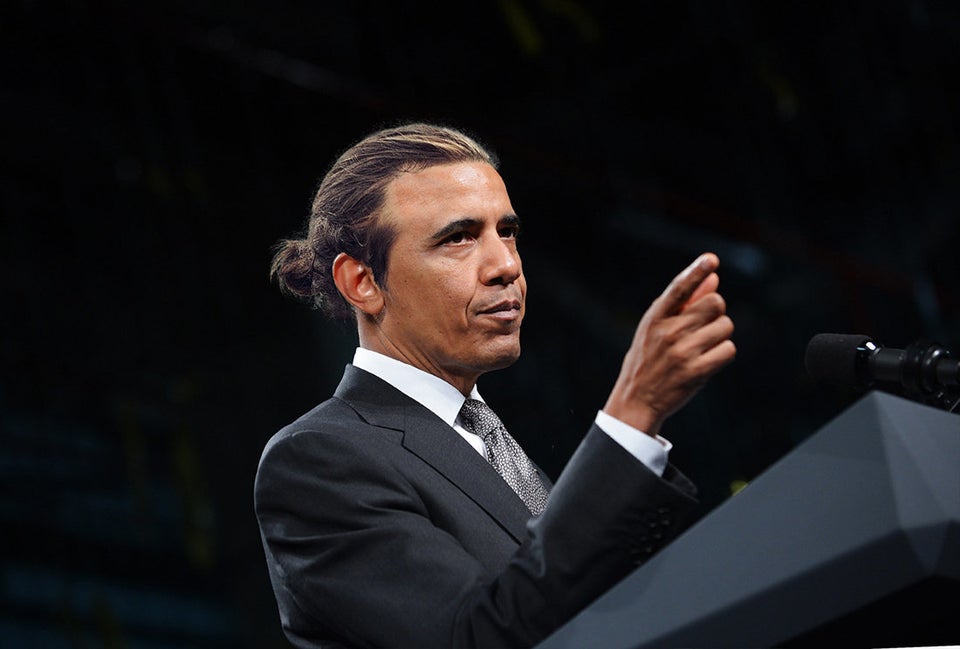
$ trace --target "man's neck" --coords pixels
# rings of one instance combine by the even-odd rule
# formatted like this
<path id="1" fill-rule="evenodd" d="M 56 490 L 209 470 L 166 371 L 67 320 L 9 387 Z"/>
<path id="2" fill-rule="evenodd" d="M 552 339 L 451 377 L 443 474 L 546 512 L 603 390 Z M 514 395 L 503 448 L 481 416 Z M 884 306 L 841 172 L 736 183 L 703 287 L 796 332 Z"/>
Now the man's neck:
<path id="1" fill-rule="evenodd" d="M 373 327 L 373 335 L 370 335 L 369 328 L 360 326 L 358 330 L 359 336 L 359 346 L 363 349 L 373 351 L 411 366 L 436 377 L 450 384 L 467 398 L 473 393 L 479 376 L 464 376 L 444 371 L 441 367 L 421 361 L 416 355 L 406 352 L 393 343 L 382 331 L 379 327 Z"/>

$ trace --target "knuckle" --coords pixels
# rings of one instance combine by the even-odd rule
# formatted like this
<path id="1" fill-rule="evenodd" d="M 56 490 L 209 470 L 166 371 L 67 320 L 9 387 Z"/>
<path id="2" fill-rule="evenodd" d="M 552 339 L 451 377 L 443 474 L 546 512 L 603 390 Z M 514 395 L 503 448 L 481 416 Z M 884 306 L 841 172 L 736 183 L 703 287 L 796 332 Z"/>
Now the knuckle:
<path id="1" fill-rule="evenodd" d="M 712 293 L 707 295 L 703 298 L 706 307 L 710 315 L 717 317 L 725 314 L 726 308 L 726 303 L 723 297 L 717 293 Z"/>
<path id="2" fill-rule="evenodd" d="M 727 336 L 731 335 L 735 330 L 735 326 L 733 321 L 728 315 L 723 315 L 719 320 Z"/>
<path id="3" fill-rule="evenodd" d="M 686 361 L 687 355 L 678 345 L 672 345 L 666 350 L 665 354 L 673 366 L 682 364 Z"/>
<path id="4" fill-rule="evenodd" d="M 714 293 L 717 308 L 721 314 L 726 314 L 726 302 L 724 298 L 718 293 Z"/>
<path id="5" fill-rule="evenodd" d="M 727 340 L 723 343 L 726 347 L 731 359 L 735 357 L 737 353 L 737 349 L 735 344 L 731 340 Z"/>
<path id="6" fill-rule="evenodd" d="M 652 341 L 657 344 L 670 344 L 672 341 L 672 330 L 666 323 L 660 322 L 650 328 L 649 333 Z"/>

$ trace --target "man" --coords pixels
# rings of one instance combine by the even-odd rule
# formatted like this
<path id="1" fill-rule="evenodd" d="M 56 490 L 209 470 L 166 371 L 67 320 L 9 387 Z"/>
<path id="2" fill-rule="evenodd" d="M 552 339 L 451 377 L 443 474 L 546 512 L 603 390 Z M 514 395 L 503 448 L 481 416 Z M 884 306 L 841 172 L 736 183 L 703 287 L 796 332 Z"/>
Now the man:
<path id="1" fill-rule="evenodd" d="M 412 124 L 376 132 L 348 149 L 335 163 L 318 188 L 305 238 L 282 242 L 272 268 L 283 289 L 312 301 L 337 317 L 355 317 L 360 345 L 334 396 L 276 434 L 265 447 L 256 479 L 255 503 L 270 574 L 286 635 L 295 646 L 500 647 L 533 646 L 621 579 L 682 530 L 695 504 L 693 485 L 666 460 L 669 443 L 658 435 L 665 419 L 687 402 L 707 378 L 733 359 L 732 326 L 718 289 L 717 256 L 705 253 L 674 280 L 643 317 L 606 404 L 554 486 L 523 453 L 482 401 L 476 385 L 481 374 L 511 365 L 519 357 L 526 284 L 517 247 L 518 221 L 492 155 L 460 131 L 426 124 Z"/>

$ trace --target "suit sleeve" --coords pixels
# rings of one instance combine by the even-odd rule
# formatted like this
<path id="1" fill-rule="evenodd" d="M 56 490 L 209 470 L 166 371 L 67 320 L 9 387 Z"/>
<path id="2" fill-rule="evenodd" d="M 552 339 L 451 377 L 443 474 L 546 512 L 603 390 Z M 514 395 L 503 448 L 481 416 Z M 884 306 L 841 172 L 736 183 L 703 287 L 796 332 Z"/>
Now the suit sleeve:
<path id="1" fill-rule="evenodd" d="M 534 645 L 625 576 L 685 527 L 695 503 L 693 485 L 670 466 L 660 479 L 594 425 L 554 486 L 546 511 L 528 524 L 528 535 L 501 573 L 492 575 L 453 536 L 434 525 L 416 489 L 377 447 L 358 443 L 356 435 L 304 430 L 276 438 L 268 445 L 259 468 L 255 491 L 257 516 L 285 632 L 295 647 L 319 647 L 322 639 L 336 638 L 351 646 L 448 647 L 521 647 Z"/>

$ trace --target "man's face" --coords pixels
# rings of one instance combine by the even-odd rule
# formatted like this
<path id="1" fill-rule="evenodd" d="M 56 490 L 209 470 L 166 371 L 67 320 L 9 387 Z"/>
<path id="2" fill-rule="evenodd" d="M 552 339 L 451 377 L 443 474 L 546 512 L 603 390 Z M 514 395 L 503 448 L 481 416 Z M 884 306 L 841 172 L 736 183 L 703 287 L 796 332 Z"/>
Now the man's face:
<path id="1" fill-rule="evenodd" d="M 450 382 L 463 392 L 469 390 L 481 373 L 511 365 L 520 355 L 519 334 L 525 306 L 526 287 L 516 240 L 519 224 L 500 175 L 486 163 L 471 162 L 441 165 L 399 175 L 387 188 L 383 217 L 398 233 L 388 257 L 384 308 L 377 335 L 386 352 Z"/>

